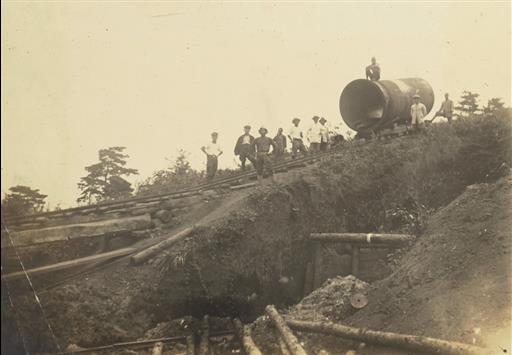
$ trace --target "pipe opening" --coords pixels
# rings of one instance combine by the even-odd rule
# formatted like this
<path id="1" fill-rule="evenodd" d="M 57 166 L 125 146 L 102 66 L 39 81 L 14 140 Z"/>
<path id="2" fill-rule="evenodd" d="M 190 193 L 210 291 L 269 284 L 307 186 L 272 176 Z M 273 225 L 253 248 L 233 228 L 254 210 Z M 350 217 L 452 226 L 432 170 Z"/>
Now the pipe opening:
<path id="1" fill-rule="evenodd" d="M 373 126 L 383 117 L 386 104 L 384 95 L 376 83 L 368 80 L 360 79 L 362 80 L 356 80 L 347 85 L 343 91 L 340 98 L 340 111 L 344 120 L 350 128 L 356 131 Z"/>

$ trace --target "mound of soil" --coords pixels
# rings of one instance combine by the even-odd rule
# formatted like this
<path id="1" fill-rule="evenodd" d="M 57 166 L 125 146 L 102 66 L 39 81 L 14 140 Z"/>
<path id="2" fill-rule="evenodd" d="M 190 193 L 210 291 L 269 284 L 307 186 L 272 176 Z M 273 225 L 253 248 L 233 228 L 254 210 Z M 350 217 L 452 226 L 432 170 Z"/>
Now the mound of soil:
<path id="1" fill-rule="evenodd" d="M 426 232 L 400 259 L 395 261 L 398 266 L 391 276 L 363 288 L 368 295 L 369 304 L 360 310 L 342 311 L 350 283 L 346 277 L 330 280 L 299 303 L 284 313 L 291 317 L 304 320 L 330 320 L 362 328 L 430 336 L 484 346 L 505 353 L 511 351 L 512 287 L 510 264 L 512 210 L 510 204 L 512 193 L 512 179 L 508 176 L 495 183 L 473 185 L 451 203 L 434 214 L 428 221 Z M 312 353 L 318 353 L 321 349 L 337 354 L 343 349 L 355 349 L 358 345 L 328 336 L 322 336 L 297 333 L 305 348 Z M 276 342 L 273 328 L 267 317 L 260 317 L 253 325 L 253 333 L 256 343 L 271 354 L 280 350 L 272 344 Z M 399 353 L 395 350 L 367 347 L 361 354 Z M 339 299 L 341 306 L 339 311 L 336 303 Z M 358 280 L 350 280 L 357 284 Z"/>
<path id="2" fill-rule="evenodd" d="M 447 206 L 438 211 L 428 222 L 427 231 L 404 257 L 399 262 L 400 267 L 389 277 L 374 284 L 369 295 L 370 305 L 347 319 L 349 323 L 370 328 L 446 338 L 461 341 L 487 345 L 494 348 L 501 347 L 510 349 L 511 339 L 511 289 L 512 283 L 510 267 L 512 209 L 510 203 L 512 195 L 512 180 L 508 177 L 491 184 L 470 185 L 463 194 Z"/>

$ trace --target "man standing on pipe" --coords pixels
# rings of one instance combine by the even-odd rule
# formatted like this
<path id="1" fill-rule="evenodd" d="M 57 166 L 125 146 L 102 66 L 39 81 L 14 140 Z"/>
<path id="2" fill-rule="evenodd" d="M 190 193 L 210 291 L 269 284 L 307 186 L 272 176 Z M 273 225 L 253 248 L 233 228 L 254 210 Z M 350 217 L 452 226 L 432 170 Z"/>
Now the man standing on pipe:
<path id="1" fill-rule="evenodd" d="M 262 127 L 258 130 L 261 136 L 255 139 L 253 143 L 256 153 L 256 166 L 257 177 L 259 184 L 262 184 L 264 170 L 266 170 L 275 184 L 273 167 L 272 162 L 269 156 L 270 152 L 270 146 L 274 150 L 276 149 L 276 145 L 274 141 L 270 138 L 265 136 L 269 131 L 264 127 Z"/>
<path id="2" fill-rule="evenodd" d="M 300 120 L 299 118 L 294 118 L 292 121 L 293 125 L 290 130 L 288 136 L 292 144 L 292 150 L 291 148 L 292 158 L 295 158 L 298 151 L 299 151 L 305 155 L 307 155 L 307 150 L 305 146 L 304 147 L 303 138 L 304 138 L 302 130 L 299 126 Z"/>
<path id="3" fill-rule="evenodd" d="M 234 153 L 236 155 L 238 155 L 241 162 L 241 167 L 242 171 L 245 171 L 246 166 L 245 166 L 247 158 L 254 166 L 255 161 L 254 158 L 254 152 L 252 144 L 255 138 L 250 134 L 251 127 L 247 124 L 244 128 L 244 134 L 239 137 L 235 146 Z"/>
<path id="4" fill-rule="evenodd" d="M 413 129 L 413 131 L 418 132 L 421 130 L 423 122 L 424 117 L 427 115 L 427 110 L 424 104 L 420 102 L 420 97 L 417 93 L 413 97 L 413 103 L 411 107 L 411 116 L 412 120 L 411 122 Z"/>
<path id="5" fill-rule="evenodd" d="M 207 162 L 206 171 L 208 180 L 212 180 L 217 172 L 218 166 L 218 157 L 224 153 L 217 142 L 218 136 L 218 132 L 213 132 L 211 135 L 211 141 L 200 149 L 207 155 Z"/>
<path id="6" fill-rule="evenodd" d="M 372 56 L 371 61 L 371 65 L 367 66 L 366 69 L 366 79 L 368 79 L 372 81 L 376 81 L 380 80 L 380 75 L 381 71 L 380 67 L 376 62 L 376 58 Z"/>

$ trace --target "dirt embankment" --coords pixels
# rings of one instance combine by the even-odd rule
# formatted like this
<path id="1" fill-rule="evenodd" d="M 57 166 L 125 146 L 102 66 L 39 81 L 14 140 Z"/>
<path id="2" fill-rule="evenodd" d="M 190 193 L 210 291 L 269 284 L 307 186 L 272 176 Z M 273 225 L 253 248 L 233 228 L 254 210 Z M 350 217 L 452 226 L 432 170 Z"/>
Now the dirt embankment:
<path id="1" fill-rule="evenodd" d="M 268 303 L 284 306 L 298 302 L 302 297 L 305 263 L 311 259 L 312 248 L 305 238 L 312 232 L 349 232 L 401 231 L 422 235 L 432 208 L 444 205 L 461 192 L 466 185 L 484 180 L 488 173 L 511 157 L 503 155 L 505 143 L 501 140 L 510 130 L 501 130 L 491 125 L 488 138 L 482 126 L 458 127 L 458 123 L 447 129 L 443 128 L 419 137 L 406 137 L 387 142 L 349 145 L 341 154 L 298 172 L 289 172 L 278 177 L 279 186 L 234 193 L 222 201 L 209 202 L 208 213 L 191 217 L 179 228 L 200 222 L 200 226 L 194 234 L 143 266 L 134 267 L 126 263 L 118 263 L 100 272 L 40 294 L 44 310 L 63 348 L 70 343 L 88 346 L 136 339 L 160 322 L 186 315 L 238 315 L 247 321 L 257 316 Z M 17 299 L 18 316 L 34 350 L 45 350 L 53 348 L 53 341 L 31 297 Z M 483 146 L 480 141 L 482 134 L 487 142 Z M 370 305 L 363 312 L 369 312 Z"/>
<path id="2" fill-rule="evenodd" d="M 475 344 L 489 348 L 497 353 L 510 352 L 512 341 L 511 321 L 512 317 L 511 232 L 512 211 L 510 202 L 512 197 L 512 177 L 506 177 L 495 183 L 469 186 L 463 194 L 433 215 L 428 221 L 425 232 L 413 246 L 400 259 L 394 261 L 398 266 L 390 276 L 367 287 L 349 278 L 332 279 L 286 312 L 288 316 L 302 320 L 339 322 L 357 327 L 435 337 Z M 358 344 L 328 336 L 300 334 L 300 339 L 310 353 L 317 353 L 321 350 L 337 353 L 342 350 L 356 349 Z M 269 321 L 263 317 L 253 324 L 253 334 L 256 341 L 268 354 L 276 352 L 274 333 Z M 359 310 L 350 307 L 348 300 L 354 289 L 367 294 L 369 302 L 367 306 Z M 357 354 L 390 353 L 388 349 L 368 347 Z"/>

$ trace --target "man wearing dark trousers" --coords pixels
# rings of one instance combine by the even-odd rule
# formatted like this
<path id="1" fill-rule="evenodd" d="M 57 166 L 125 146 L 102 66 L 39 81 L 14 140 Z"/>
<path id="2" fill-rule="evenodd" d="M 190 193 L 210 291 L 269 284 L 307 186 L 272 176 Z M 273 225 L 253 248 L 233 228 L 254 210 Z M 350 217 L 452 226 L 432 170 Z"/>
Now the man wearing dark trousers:
<path id="1" fill-rule="evenodd" d="M 239 137 L 235 146 L 234 154 L 239 156 L 242 171 L 245 171 L 246 165 L 246 160 L 249 160 L 253 165 L 255 164 L 253 144 L 254 138 L 250 133 L 251 127 L 247 124 L 244 128 L 244 134 Z"/>
<path id="2" fill-rule="evenodd" d="M 272 162 L 269 156 L 270 152 L 270 146 L 273 150 L 276 149 L 276 145 L 272 139 L 265 135 L 269 132 L 264 126 L 259 129 L 260 136 L 254 140 L 253 144 L 256 152 L 256 169 L 258 181 L 261 186 L 263 179 L 263 173 L 266 169 L 271 179 L 275 184 L 274 174 Z"/>

